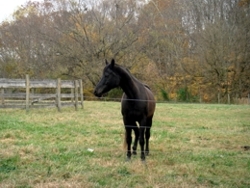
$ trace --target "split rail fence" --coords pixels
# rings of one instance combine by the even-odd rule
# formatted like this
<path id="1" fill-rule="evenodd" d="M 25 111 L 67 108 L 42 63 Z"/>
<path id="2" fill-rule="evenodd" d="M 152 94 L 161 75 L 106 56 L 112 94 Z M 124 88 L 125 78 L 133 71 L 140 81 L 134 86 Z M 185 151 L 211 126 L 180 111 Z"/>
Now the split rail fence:
<path id="1" fill-rule="evenodd" d="M 74 106 L 76 111 L 80 105 L 83 109 L 83 91 L 82 80 L 62 80 L 59 78 L 56 80 L 30 80 L 29 75 L 26 75 L 26 79 L 4 79 L 0 78 L 0 108 L 25 108 L 27 112 L 30 108 L 53 107 L 57 107 L 59 112 L 63 106 Z"/>

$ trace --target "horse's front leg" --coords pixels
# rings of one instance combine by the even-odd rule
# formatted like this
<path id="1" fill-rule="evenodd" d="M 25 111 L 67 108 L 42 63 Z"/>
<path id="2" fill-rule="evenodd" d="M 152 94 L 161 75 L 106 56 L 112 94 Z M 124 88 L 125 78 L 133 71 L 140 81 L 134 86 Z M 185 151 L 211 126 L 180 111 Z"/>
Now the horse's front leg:
<path id="1" fill-rule="evenodd" d="M 131 153 L 132 155 L 131 150 L 132 136 L 131 137 L 132 129 L 130 127 L 126 127 L 125 131 L 126 129 L 126 136 L 127 150 L 127 159 L 130 160 L 131 158 Z"/>
<path id="2" fill-rule="evenodd" d="M 136 122 L 133 129 L 134 130 L 135 138 L 133 148 L 133 154 L 136 155 L 137 154 L 137 150 L 136 152 L 137 148 L 137 147 L 139 139 L 139 129 L 136 124 Z"/>

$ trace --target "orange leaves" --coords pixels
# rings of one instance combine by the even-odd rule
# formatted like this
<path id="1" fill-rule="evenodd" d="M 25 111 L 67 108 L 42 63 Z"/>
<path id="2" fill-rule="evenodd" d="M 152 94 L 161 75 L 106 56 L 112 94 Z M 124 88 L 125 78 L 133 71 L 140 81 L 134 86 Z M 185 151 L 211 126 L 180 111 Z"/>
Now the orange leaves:
<path id="1" fill-rule="evenodd" d="M 246 7 L 250 5 L 250 0 L 240 0 L 238 4 L 240 7 Z"/>

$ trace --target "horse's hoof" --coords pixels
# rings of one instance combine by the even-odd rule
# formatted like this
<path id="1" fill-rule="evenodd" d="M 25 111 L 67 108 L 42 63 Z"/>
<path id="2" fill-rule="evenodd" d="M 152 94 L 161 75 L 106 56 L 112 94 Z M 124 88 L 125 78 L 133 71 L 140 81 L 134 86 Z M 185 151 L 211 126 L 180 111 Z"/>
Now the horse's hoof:
<path id="1" fill-rule="evenodd" d="M 127 162 L 131 160 L 131 153 L 129 153 L 128 155 L 127 153 L 126 160 Z"/>
<path id="2" fill-rule="evenodd" d="M 141 157 L 141 161 L 145 161 L 146 159 L 144 155 L 142 156 Z"/>
<path id="3" fill-rule="evenodd" d="M 145 151 L 145 155 L 148 156 L 149 155 L 149 151 Z"/>
<path id="4" fill-rule="evenodd" d="M 126 162 L 130 162 L 131 160 L 130 156 L 129 158 L 128 156 L 126 159 Z"/>
<path id="5" fill-rule="evenodd" d="M 147 168 L 148 168 L 147 163 L 147 161 L 145 159 L 141 161 L 142 165 L 143 165 Z"/>
<path id="6" fill-rule="evenodd" d="M 142 165 L 146 165 L 144 166 L 147 167 L 147 162 L 145 158 L 143 159 L 141 159 L 141 161 Z"/>
<path id="7" fill-rule="evenodd" d="M 133 151 L 133 155 L 137 155 L 137 152 L 135 151 Z"/>

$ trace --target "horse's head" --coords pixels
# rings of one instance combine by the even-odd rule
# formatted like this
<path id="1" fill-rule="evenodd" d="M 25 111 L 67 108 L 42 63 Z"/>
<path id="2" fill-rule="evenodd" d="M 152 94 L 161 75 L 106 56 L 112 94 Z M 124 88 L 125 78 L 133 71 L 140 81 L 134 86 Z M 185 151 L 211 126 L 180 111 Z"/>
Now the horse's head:
<path id="1" fill-rule="evenodd" d="M 106 59 L 106 66 L 103 71 L 103 74 L 101 79 L 95 88 L 94 95 L 98 97 L 100 97 L 105 93 L 109 91 L 114 88 L 118 87 L 120 83 L 120 76 L 116 73 L 115 68 L 115 61 L 113 58 L 110 64 L 109 64 Z"/>

